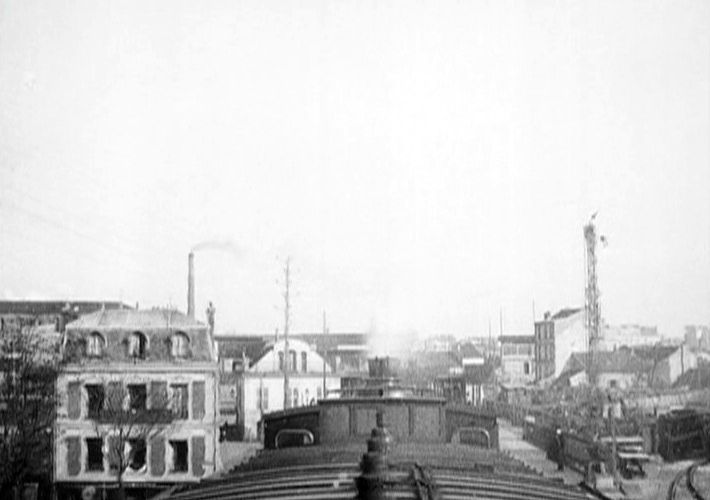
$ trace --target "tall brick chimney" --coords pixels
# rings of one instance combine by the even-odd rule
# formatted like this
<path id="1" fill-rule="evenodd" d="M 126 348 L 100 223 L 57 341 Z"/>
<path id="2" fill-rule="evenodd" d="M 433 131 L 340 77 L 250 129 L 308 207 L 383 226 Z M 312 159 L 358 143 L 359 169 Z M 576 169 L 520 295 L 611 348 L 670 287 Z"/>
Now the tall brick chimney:
<path id="1" fill-rule="evenodd" d="M 187 305 L 187 315 L 191 318 L 195 318 L 195 288 L 194 277 L 194 253 L 190 251 L 188 258 L 188 282 Z"/>

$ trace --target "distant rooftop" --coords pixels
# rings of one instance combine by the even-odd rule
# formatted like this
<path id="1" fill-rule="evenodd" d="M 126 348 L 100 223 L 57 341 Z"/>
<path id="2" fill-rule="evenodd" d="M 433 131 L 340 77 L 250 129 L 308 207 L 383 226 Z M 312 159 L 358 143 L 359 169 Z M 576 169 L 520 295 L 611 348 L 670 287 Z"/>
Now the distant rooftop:
<path id="1" fill-rule="evenodd" d="M 535 339 L 534 335 L 505 335 L 497 337 L 501 344 L 528 344 L 535 343 Z"/>
<path id="2" fill-rule="evenodd" d="M 635 354 L 631 351 L 626 349 L 621 349 L 616 351 L 600 351 L 595 354 L 595 361 L 597 366 L 597 370 L 601 373 L 647 373 L 653 366 L 653 361 Z M 577 373 L 586 369 L 587 363 L 587 352 L 576 352 L 571 355 L 561 376 Z"/>
<path id="3" fill-rule="evenodd" d="M 72 313 L 84 314 L 103 309 L 111 310 L 116 309 L 131 309 L 131 306 L 115 301 L 96 301 L 74 300 L 0 300 L 0 315 L 9 315 L 13 314 L 22 315 L 58 315 L 67 310 L 67 305 Z"/>

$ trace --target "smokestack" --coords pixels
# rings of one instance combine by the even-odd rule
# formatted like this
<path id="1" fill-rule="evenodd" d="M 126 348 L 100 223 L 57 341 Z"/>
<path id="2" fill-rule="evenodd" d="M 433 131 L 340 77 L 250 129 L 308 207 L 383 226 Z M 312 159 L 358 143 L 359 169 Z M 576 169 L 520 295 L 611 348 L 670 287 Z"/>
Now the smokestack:
<path id="1" fill-rule="evenodd" d="M 194 269 L 194 253 L 190 251 L 188 258 L 188 276 L 187 315 L 191 318 L 195 319 L 195 310 Z"/>

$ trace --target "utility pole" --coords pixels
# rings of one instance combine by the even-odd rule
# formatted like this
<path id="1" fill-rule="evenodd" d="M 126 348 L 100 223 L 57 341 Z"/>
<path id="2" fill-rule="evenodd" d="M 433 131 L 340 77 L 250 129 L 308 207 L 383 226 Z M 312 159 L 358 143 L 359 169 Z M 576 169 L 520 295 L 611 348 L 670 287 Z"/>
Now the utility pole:
<path id="1" fill-rule="evenodd" d="M 488 352 L 490 357 L 490 353 L 494 353 L 495 350 L 493 347 L 492 337 L 491 320 L 489 315 L 488 322 Z M 492 357 L 495 358 L 495 353 Z"/>
<path id="2" fill-rule="evenodd" d="M 323 397 L 325 400 L 326 394 L 326 357 L 327 349 L 323 354 L 323 362 L 322 373 L 323 381 L 322 379 L 323 387 Z M 323 335 L 326 335 L 328 333 L 327 329 L 326 314 L 325 309 L 323 312 Z"/>
<path id="3" fill-rule="evenodd" d="M 500 307 L 499 312 L 499 323 L 500 321 L 499 328 L 499 336 L 502 336 L 503 334 L 503 311 L 502 307 Z"/>
<path id="4" fill-rule="evenodd" d="M 289 379 L 290 363 L 291 359 L 289 345 L 289 337 L 290 305 L 290 256 L 286 260 L 284 271 L 285 276 L 284 307 L 284 384 L 284 409 L 290 408 L 291 399 L 290 396 Z"/>
<path id="5" fill-rule="evenodd" d="M 600 316 L 599 291 L 597 281 L 597 272 L 596 268 L 597 262 L 596 250 L 597 236 L 596 228 L 594 224 L 595 214 L 591 218 L 588 224 L 584 226 L 586 276 L 585 301 L 585 316 L 588 339 L 587 367 L 588 379 L 590 387 L 596 387 L 597 377 L 596 354 L 598 350 L 598 345 L 600 337 Z"/>

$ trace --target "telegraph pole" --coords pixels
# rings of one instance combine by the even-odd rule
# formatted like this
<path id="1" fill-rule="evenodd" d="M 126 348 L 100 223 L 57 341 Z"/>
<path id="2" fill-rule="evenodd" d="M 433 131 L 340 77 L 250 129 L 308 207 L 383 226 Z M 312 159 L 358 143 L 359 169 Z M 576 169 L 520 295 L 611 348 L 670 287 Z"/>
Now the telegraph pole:
<path id="1" fill-rule="evenodd" d="M 326 356 L 327 350 L 323 354 L 323 361 L 322 372 L 323 381 L 322 379 L 323 389 L 323 397 L 325 400 L 326 394 Z M 326 313 L 324 309 L 323 314 L 323 335 L 327 335 L 327 330 Z"/>
<path id="2" fill-rule="evenodd" d="M 290 399 L 289 376 L 291 358 L 289 346 L 289 335 L 290 307 L 290 256 L 286 260 L 284 271 L 285 277 L 284 306 L 284 363 L 283 367 L 284 371 L 284 409 L 290 408 L 291 398 Z"/>

